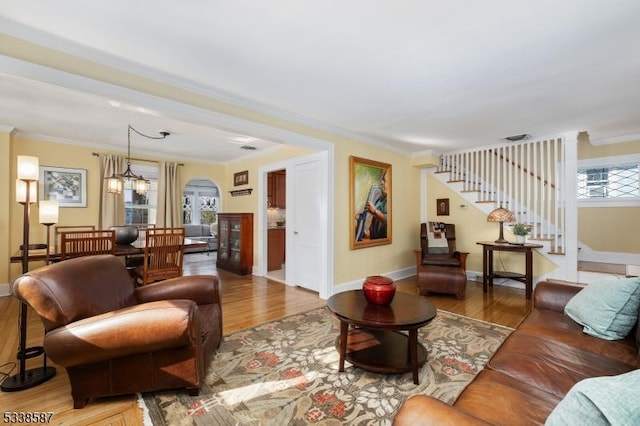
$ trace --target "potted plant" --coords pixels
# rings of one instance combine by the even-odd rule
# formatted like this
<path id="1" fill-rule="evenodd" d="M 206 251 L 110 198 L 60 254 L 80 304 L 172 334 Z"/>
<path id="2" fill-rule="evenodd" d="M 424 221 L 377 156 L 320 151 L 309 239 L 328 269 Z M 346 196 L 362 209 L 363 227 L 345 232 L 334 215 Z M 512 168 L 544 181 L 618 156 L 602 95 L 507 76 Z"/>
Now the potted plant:
<path id="1" fill-rule="evenodd" d="M 515 223 L 512 228 L 512 232 L 516 237 L 516 243 L 519 244 L 524 244 L 525 242 L 525 236 L 528 235 L 531 230 L 532 229 L 528 226 L 520 223 Z"/>

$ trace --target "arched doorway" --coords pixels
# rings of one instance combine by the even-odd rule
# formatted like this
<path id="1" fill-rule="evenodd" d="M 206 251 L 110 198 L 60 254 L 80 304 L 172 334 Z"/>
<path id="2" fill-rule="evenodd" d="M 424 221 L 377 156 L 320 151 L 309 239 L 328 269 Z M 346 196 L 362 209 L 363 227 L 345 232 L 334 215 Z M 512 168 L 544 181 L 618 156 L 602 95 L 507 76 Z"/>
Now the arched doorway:
<path id="1" fill-rule="evenodd" d="M 183 190 L 182 215 L 186 238 L 202 240 L 207 242 L 207 253 L 217 250 L 217 219 L 220 208 L 220 191 L 217 185 L 208 179 L 191 179 L 185 186 Z"/>

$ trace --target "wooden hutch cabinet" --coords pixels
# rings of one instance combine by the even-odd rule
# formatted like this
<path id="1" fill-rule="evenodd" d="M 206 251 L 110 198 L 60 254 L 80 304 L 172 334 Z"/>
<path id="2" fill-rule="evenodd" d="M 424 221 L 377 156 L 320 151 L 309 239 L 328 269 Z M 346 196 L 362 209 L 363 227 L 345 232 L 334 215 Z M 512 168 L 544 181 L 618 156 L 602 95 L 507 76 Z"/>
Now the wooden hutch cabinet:
<path id="1" fill-rule="evenodd" d="M 217 267 L 241 275 L 251 274 L 253 263 L 253 213 L 220 213 L 218 216 L 218 236 Z"/>

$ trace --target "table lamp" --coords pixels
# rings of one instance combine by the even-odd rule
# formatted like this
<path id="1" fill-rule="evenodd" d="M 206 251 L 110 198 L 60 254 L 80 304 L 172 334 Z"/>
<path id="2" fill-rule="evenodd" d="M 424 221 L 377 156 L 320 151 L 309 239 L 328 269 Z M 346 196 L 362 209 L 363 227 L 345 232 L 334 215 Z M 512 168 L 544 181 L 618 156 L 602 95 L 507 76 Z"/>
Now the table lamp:
<path id="1" fill-rule="evenodd" d="M 514 220 L 514 216 L 512 212 L 507 209 L 503 208 L 501 204 L 501 206 L 491 211 L 487 217 L 488 222 L 499 222 L 499 238 L 494 242 L 499 243 L 507 243 L 508 241 L 504 238 L 503 233 L 503 222 L 511 222 Z"/>

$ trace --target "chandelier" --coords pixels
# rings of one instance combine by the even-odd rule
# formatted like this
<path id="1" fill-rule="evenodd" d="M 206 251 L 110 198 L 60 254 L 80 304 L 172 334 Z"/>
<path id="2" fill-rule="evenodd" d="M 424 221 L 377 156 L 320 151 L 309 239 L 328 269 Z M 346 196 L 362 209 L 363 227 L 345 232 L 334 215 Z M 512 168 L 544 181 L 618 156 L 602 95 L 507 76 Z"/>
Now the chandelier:
<path id="1" fill-rule="evenodd" d="M 131 169 L 131 157 L 130 153 L 131 139 L 131 132 L 132 130 L 139 135 L 149 139 L 164 139 L 171 134 L 166 131 L 159 131 L 160 136 L 151 136 L 141 133 L 130 125 L 128 125 L 128 140 L 127 163 L 126 170 L 122 173 L 118 174 L 114 173 L 111 177 L 105 178 L 107 185 L 107 193 L 121 194 L 122 193 L 125 181 L 132 181 L 135 192 L 141 195 L 145 195 L 148 191 L 150 187 L 150 181 L 146 179 L 141 175 L 136 175 Z"/>

